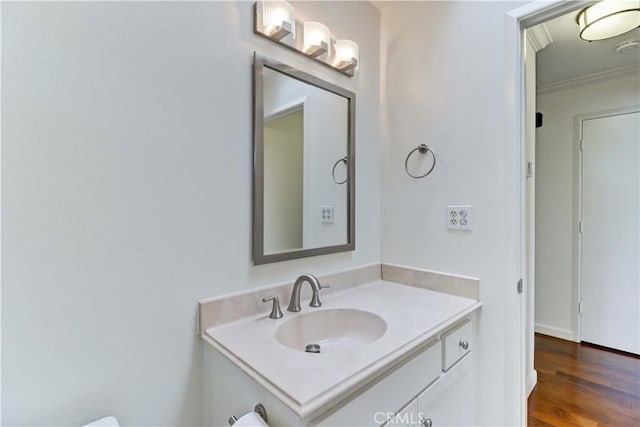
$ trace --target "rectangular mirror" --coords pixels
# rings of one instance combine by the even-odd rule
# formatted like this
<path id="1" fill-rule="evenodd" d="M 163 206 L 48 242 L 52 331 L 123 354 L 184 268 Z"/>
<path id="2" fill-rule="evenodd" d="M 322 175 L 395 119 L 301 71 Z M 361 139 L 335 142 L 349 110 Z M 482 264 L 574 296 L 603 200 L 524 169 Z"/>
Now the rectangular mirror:
<path id="1" fill-rule="evenodd" d="M 337 86 L 255 53 L 254 58 L 254 179 L 253 222 L 253 257 L 255 265 L 317 255 L 355 250 L 355 94 Z"/>

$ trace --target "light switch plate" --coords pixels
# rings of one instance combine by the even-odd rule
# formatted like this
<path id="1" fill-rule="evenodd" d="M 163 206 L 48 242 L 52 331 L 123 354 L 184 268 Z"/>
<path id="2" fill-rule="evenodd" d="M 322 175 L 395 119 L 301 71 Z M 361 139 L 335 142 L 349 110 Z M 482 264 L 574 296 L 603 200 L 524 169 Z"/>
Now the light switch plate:
<path id="1" fill-rule="evenodd" d="M 472 230 L 472 206 L 468 205 L 463 205 L 459 206 L 446 206 L 446 214 L 447 228 L 451 230 Z"/>

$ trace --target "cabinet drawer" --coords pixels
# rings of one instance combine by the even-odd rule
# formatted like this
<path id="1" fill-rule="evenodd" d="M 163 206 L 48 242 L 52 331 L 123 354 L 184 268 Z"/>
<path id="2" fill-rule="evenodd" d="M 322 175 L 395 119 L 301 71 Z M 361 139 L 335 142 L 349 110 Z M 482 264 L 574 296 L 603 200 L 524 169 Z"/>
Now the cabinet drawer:
<path id="1" fill-rule="evenodd" d="M 442 369 L 445 371 L 449 370 L 452 366 L 472 349 L 473 343 L 473 324 L 469 319 L 464 322 L 442 336 L 443 355 L 442 362 Z"/>

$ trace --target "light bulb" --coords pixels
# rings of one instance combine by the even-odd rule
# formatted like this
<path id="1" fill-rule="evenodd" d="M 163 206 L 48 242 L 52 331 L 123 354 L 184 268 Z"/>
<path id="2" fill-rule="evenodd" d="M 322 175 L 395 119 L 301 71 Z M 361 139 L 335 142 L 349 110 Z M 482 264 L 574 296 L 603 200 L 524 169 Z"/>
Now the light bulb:
<path id="1" fill-rule="evenodd" d="M 262 33 L 275 40 L 280 40 L 290 34 L 295 40 L 295 10 L 290 4 L 283 0 L 262 0 L 258 2 L 258 13 L 262 19 Z"/>
<path id="2" fill-rule="evenodd" d="M 312 57 L 316 57 L 330 51 L 329 50 L 330 42 L 330 32 L 327 26 L 319 22 L 304 22 L 304 47 L 303 49 L 306 54 Z"/>
<path id="3" fill-rule="evenodd" d="M 358 44 L 350 40 L 342 39 L 344 40 L 336 40 L 335 51 L 334 65 L 341 70 L 344 71 L 350 70 L 355 68 L 357 69 L 359 57 L 359 48 Z"/>

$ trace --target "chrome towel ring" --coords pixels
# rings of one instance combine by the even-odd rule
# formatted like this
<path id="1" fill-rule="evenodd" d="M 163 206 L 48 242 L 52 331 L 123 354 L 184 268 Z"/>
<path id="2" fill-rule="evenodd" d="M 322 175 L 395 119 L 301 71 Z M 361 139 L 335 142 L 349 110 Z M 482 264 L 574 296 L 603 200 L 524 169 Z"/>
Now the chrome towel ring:
<path id="1" fill-rule="evenodd" d="M 429 175 L 434 169 L 436 165 L 436 158 L 435 154 L 432 149 L 425 144 L 420 144 L 419 146 L 410 151 L 405 160 L 405 171 L 410 177 L 418 179 L 423 178 Z M 433 160 L 433 164 L 427 172 L 422 175 L 414 175 L 409 172 L 408 167 L 408 161 L 412 154 L 417 151 L 422 154 L 431 153 Z"/>
<path id="2" fill-rule="evenodd" d="M 348 161 L 348 157 L 345 156 L 334 163 L 332 171 L 332 176 L 334 183 L 341 185 L 346 183 L 348 179 L 348 175 L 343 181 L 337 181 L 335 175 L 336 168 L 338 164 L 342 162 L 346 165 L 347 165 Z"/>

